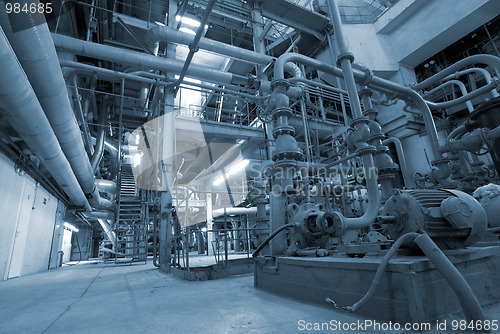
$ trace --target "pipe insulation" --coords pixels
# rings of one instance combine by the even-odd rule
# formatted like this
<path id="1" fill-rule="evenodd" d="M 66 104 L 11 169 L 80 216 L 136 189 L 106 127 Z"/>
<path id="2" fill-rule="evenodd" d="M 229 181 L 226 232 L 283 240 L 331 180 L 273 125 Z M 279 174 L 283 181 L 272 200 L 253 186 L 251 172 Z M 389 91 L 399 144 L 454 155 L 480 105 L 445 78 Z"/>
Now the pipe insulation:
<path id="1" fill-rule="evenodd" d="M 34 91 L 33 90 L 2 29 L 0 27 L 0 65 L 3 69 L 0 79 L 0 110 L 34 153 L 43 160 L 44 165 L 75 206 L 90 208 L 88 202 L 68 161 L 62 150 L 57 138 L 46 117 Z"/>
<path id="2" fill-rule="evenodd" d="M 28 14 L 33 25 L 26 27 L 26 17 L 22 15 L 12 15 L 8 16 L 3 10 L 0 14 L 0 23 L 24 71 L 53 130 L 77 180 L 91 204 L 97 207 L 111 207 L 111 203 L 101 199 L 94 183 L 94 174 L 89 160 L 85 150 L 81 134 L 69 98 L 56 51 L 47 25 L 41 13 Z M 44 22 L 38 25 L 34 22 Z"/>

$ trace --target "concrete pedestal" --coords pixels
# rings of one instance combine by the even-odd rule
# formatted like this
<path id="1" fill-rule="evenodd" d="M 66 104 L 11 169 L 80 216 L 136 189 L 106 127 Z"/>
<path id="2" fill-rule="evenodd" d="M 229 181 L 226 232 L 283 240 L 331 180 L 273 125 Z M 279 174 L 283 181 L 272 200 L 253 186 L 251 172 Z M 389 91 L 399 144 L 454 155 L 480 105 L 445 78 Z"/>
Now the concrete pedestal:
<path id="1" fill-rule="evenodd" d="M 383 256 L 367 256 L 363 258 L 335 257 L 313 258 L 281 257 L 275 258 L 269 257 L 256 259 L 255 270 L 255 286 L 267 291 L 329 306 L 325 300 L 328 296 L 341 306 L 351 305 L 359 300 L 367 291 Z M 425 256 L 398 256 L 391 260 L 372 299 L 357 313 L 370 319 L 395 321 L 401 323 L 430 321 L 451 313 L 461 311 L 461 307 L 454 293 L 447 283 Z M 500 246 L 489 246 L 449 251 L 445 253 L 466 279 L 482 305 L 492 304 L 500 301 L 500 285 L 498 281 L 500 274 Z"/>

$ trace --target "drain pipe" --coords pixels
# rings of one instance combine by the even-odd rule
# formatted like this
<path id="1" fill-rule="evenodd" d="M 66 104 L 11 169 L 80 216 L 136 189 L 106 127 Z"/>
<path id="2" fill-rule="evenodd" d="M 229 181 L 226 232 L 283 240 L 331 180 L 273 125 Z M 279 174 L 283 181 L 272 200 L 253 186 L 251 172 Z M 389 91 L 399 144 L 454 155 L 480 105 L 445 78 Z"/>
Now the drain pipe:
<path id="1" fill-rule="evenodd" d="M 0 99 L 2 103 L 1 111 L 6 117 L 9 122 L 21 136 L 31 150 L 42 159 L 44 165 L 75 206 L 91 209 L 74 173 L 67 159 L 62 151 L 59 143 L 28 80 L 3 32 L 0 27 L 0 63 L 5 70 L 0 77 Z"/>
<path id="2" fill-rule="evenodd" d="M 189 67 L 191 63 L 195 53 L 200 49 L 198 45 L 203 34 L 205 29 L 205 26 L 211 13 L 214 6 L 217 0 L 210 0 L 206 6 L 204 13 L 197 31 L 195 36 L 193 42 L 189 44 L 189 52 L 187 56 L 178 78 L 173 84 L 172 82 L 172 87 L 174 87 L 174 97 L 177 93 L 180 85 L 183 81 Z"/>
<path id="3" fill-rule="evenodd" d="M 15 15 L 7 17 L 6 13 L 0 12 L 0 23 L 4 29 L 14 51 L 27 76 L 43 110 L 59 142 L 61 148 L 70 164 L 72 170 L 90 203 L 97 208 L 112 208 L 112 203 L 101 198 L 94 184 L 94 174 L 85 150 L 82 138 L 71 105 L 55 48 L 50 36 L 50 32 L 42 14 L 36 13 L 31 15 L 32 23 L 42 20 L 43 24 L 36 25 L 26 28 L 25 16 Z"/>

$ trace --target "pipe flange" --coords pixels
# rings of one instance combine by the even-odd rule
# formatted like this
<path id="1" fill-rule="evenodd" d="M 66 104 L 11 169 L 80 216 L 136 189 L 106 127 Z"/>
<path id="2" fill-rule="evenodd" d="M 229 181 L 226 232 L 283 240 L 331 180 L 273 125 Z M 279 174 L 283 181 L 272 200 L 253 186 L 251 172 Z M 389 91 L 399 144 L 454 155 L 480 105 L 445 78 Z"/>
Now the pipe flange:
<path id="1" fill-rule="evenodd" d="M 354 60 L 354 55 L 352 53 L 348 52 L 344 53 L 339 54 L 336 60 L 336 63 L 339 68 L 341 66 L 341 62 L 345 59 L 346 59 L 350 60 L 351 64 Z"/>
<path id="2" fill-rule="evenodd" d="M 275 164 L 281 161 L 292 161 L 296 164 L 297 161 L 302 161 L 304 156 L 302 151 L 299 149 L 295 150 L 290 150 L 274 151 L 272 156 L 272 160 L 276 162 Z"/>
<path id="3" fill-rule="evenodd" d="M 359 156 L 365 155 L 367 154 L 371 154 L 371 155 L 375 154 L 377 150 L 375 146 L 371 146 L 371 145 L 364 148 L 361 148 L 355 151 L 355 154 Z"/>
<path id="4" fill-rule="evenodd" d="M 278 86 L 284 86 L 286 91 L 291 87 L 290 82 L 286 79 L 275 79 L 277 80 L 273 80 L 270 85 L 271 89 L 272 90 L 273 90 Z"/>
<path id="5" fill-rule="evenodd" d="M 375 119 L 378 115 L 379 114 L 377 110 L 373 108 L 372 108 L 370 109 L 369 109 L 365 111 L 364 110 L 364 115 L 371 119 Z"/>
<path id="6" fill-rule="evenodd" d="M 369 118 L 367 117 L 358 117 L 360 118 L 353 119 L 348 125 L 351 127 L 355 127 L 355 125 L 359 123 L 363 123 L 368 124 L 369 122 Z"/>
<path id="7" fill-rule="evenodd" d="M 276 139 L 278 136 L 286 134 L 293 136 L 295 135 L 295 128 L 292 126 L 283 126 L 276 128 L 272 133 L 274 138 Z"/>
<path id="8" fill-rule="evenodd" d="M 363 68 L 362 70 L 365 74 L 365 75 L 360 83 L 361 86 L 367 86 L 372 80 L 374 76 L 374 75 L 373 71 L 367 68 Z"/>
<path id="9" fill-rule="evenodd" d="M 293 114 L 292 109 L 289 107 L 277 107 L 279 108 L 275 108 L 271 113 L 273 118 L 276 119 L 281 116 L 291 117 Z"/>
<path id="10" fill-rule="evenodd" d="M 360 98 L 364 96 L 362 95 L 368 95 L 366 96 L 371 97 L 373 95 L 373 91 L 371 89 L 367 88 L 359 90 L 358 95 Z M 364 71 L 368 69 L 366 69 L 366 68 L 362 70 Z M 361 83 L 360 85 L 362 85 Z M 364 84 L 363 86 L 365 86 Z"/>

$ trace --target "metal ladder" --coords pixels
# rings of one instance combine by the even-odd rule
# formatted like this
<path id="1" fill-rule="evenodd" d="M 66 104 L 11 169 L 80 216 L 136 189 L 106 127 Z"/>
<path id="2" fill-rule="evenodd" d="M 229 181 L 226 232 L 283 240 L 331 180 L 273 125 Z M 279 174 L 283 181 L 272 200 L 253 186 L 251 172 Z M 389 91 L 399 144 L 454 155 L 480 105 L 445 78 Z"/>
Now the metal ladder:
<path id="1" fill-rule="evenodd" d="M 144 212 L 145 212 L 144 202 L 141 196 L 138 195 L 135 181 L 132 170 L 131 165 L 122 163 L 121 167 L 120 176 L 120 191 L 118 201 L 117 217 L 115 225 L 115 231 L 117 238 L 117 246 L 115 260 L 116 264 L 118 257 L 127 259 L 131 262 L 136 261 L 142 261 L 146 262 L 147 258 L 147 226 Z M 126 262 L 121 260 L 119 262 Z"/>

